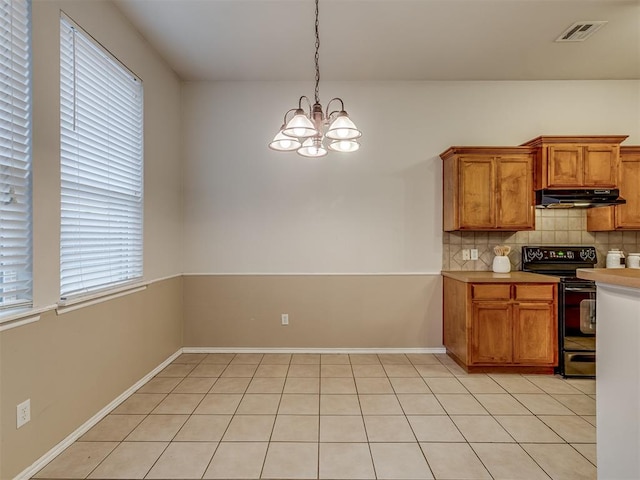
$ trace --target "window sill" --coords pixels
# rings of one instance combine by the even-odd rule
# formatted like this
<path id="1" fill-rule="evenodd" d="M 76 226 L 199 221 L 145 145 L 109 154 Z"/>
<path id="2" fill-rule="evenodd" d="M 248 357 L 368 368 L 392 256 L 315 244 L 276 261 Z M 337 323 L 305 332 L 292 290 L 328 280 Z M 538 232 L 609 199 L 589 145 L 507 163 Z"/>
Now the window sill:
<path id="1" fill-rule="evenodd" d="M 68 299 L 59 302 L 56 307 L 56 313 L 60 315 L 79 309 L 131 294 L 146 290 L 148 283 L 136 283 L 109 290 Z"/>
<path id="2" fill-rule="evenodd" d="M 32 323 L 36 322 L 40 320 L 40 315 L 43 313 L 54 309 L 56 305 L 52 305 L 44 307 L 36 308 L 27 307 L 0 314 L 0 332 Z"/>
<path id="3" fill-rule="evenodd" d="M 50 311 L 55 310 L 58 315 L 88 306 L 103 302 L 112 299 L 142 291 L 146 289 L 148 285 L 181 276 L 181 274 L 161 278 L 145 282 L 126 285 L 110 290 L 74 298 L 56 304 L 38 308 L 26 307 L 18 308 L 0 313 L 0 332 L 39 321 L 41 314 Z"/>

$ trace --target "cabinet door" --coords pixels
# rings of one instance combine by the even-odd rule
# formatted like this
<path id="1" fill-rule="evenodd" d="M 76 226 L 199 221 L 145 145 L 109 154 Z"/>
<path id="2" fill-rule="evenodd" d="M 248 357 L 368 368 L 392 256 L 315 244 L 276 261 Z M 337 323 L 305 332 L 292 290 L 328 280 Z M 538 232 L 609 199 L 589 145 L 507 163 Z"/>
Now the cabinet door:
<path id="1" fill-rule="evenodd" d="M 626 199 L 627 203 L 623 205 L 616 206 L 616 228 L 623 228 L 640 230 L 640 150 L 633 154 L 626 155 L 621 158 L 621 173 L 619 183 L 619 187 L 622 198 Z"/>
<path id="2" fill-rule="evenodd" d="M 512 306 L 506 302 L 473 302 L 472 313 L 471 364 L 503 364 L 512 362 L 512 345 L 513 339 L 512 318 Z"/>
<path id="3" fill-rule="evenodd" d="M 640 230 L 640 176 L 640 148 L 633 146 L 631 151 L 621 148 L 618 184 L 621 197 L 625 199 L 628 203 L 612 207 L 595 208 L 587 210 L 587 231 Z"/>
<path id="4" fill-rule="evenodd" d="M 543 302 L 533 302 L 529 303 L 516 303 L 513 307 L 513 322 L 514 328 L 513 359 L 514 363 L 536 365 L 555 365 L 557 361 L 557 324 L 555 312 L 555 304 Z"/>
<path id="5" fill-rule="evenodd" d="M 606 187 L 615 188 L 618 177 L 618 163 L 619 147 L 608 145 L 586 145 L 584 149 L 583 161 L 584 169 L 583 186 L 588 187 Z"/>
<path id="6" fill-rule="evenodd" d="M 521 230 L 534 228 L 533 170 L 533 159 L 530 155 L 521 157 L 500 157 L 496 162 L 496 227 L 503 229 Z"/>
<path id="7" fill-rule="evenodd" d="M 460 225 L 461 229 L 493 228 L 495 224 L 494 191 L 494 164 L 492 158 L 474 157 L 460 157 Z"/>
<path id="8" fill-rule="evenodd" d="M 548 147 L 548 187 L 579 187 L 583 186 L 583 147 L 578 145 L 559 145 Z"/>

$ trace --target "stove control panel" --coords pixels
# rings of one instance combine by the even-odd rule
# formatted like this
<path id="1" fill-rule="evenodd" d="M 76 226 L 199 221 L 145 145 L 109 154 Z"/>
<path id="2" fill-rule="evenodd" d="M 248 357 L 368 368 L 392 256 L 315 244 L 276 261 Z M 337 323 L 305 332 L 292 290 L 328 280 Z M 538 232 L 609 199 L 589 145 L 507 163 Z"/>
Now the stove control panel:
<path id="1" fill-rule="evenodd" d="M 596 250 L 595 247 L 589 246 L 526 246 L 522 248 L 522 259 L 523 263 L 564 263 L 579 264 L 581 263 L 593 265 L 597 262 Z"/>

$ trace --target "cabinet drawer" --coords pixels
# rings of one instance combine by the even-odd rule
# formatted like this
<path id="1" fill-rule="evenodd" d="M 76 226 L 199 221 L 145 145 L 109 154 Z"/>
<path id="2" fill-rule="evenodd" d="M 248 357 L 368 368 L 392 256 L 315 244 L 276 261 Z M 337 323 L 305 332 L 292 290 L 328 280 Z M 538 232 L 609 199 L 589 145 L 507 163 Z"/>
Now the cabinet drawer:
<path id="1" fill-rule="evenodd" d="M 472 298 L 475 300 L 494 300 L 498 299 L 509 300 L 510 296 L 510 284 L 474 284 L 472 287 Z"/>
<path id="2" fill-rule="evenodd" d="M 537 300 L 554 301 L 554 284 L 539 284 L 541 285 L 529 284 L 525 285 L 517 284 L 515 286 L 515 300 Z"/>

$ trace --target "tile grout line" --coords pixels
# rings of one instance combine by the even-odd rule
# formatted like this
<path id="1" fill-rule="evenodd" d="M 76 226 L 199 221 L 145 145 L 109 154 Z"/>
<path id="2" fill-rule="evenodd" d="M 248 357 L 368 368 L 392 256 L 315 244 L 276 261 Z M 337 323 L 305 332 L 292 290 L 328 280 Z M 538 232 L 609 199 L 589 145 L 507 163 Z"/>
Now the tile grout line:
<path id="1" fill-rule="evenodd" d="M 361 417 L 367 445 L 367 449 L 369 452 L 372 467 L 373 471 L 373 476 L 376 480 L 378 477 L 377 472 L 373 456 L 371 449 L 371 443 L 368 432 L 367 425 L 364 418 L 364 413 L 362 409 L 362 405 L 360 399 L 360 393 L 357 382 L 354 375 L 354 384 L 356 391 L 356 397 L 358 401 L 358 405 L 360 409 L 360 417 Z M 351 364 L 351 358 L 350 361 L 352 374 L 354 374 L 353 369 L 353 364 Z M 379 355 L 377 357 L 379 362 L 381 362 Z"/>
<path id="2" fill-rule="evenodd" d="M 165 447 L 160 454 L 147 470 L 145 474 L 142 477 L 143 479 L 147 477 L 153 468 L 158 462 L 165 452 L 167 451 L 173 440 L 175 438 L 191 416 L 191 413 L 187 418 L 183 424 L 176 432 L 173 436 L 172 439 L 168 441 Z M 183 378 L 183 380 L 176 385 L 172 390 L 172 391 L 186 379 L 188 375 Z M 171 392 L 164 398 L 167 399 Z M 150 412 L 149 417 L 153 411 L 157 406 Z M 197 367 L 195 367 L 190 371 L 192 371 Z M 198 404 L 199 405 L 201 403 L 202 399 Z M 162 403 L 163 399 L 160 403 Z M 197 406 L 194 409 L 195 412 L 195 409 Z M 204 400 L 204 395 L 203 398 Z"/>
<path id="3" fill-rule="evenodd" d="M 282 402 L 282 398 L 284 394 L 284 383 L 282 389 L 280 396 L 274 417 L 273 423 L 269 437 L 267 441 L 267 446 L 258 478 L 263 478 L 264 470 L 269 452 L 275 428 L 277 422 L 279 409 Z M 287 378 L 293 356 L 291 356 L 287 365 L 287 373 L 285 377 L 285 385 L 286 383 L 286 378 Z M 251 383 L 250 381 L 247 389 L 247 391 Z M 254 378 L 256 378 L 254 372 Z M 264 359 L 264 356 L 261 358 Z"/>
<path id="4" fill-rule="evenodd" d="M 321 411 L 322 387 L 322 355 L 320 355 L 319 362 L 318 395 L 318 440 L 317 451 L 316 474 L 316 478 L 320 479 L 321 455 L 320 451 L 321 419 L 322 412 Z"/>
<path id="5" fill-rule="evenodd" d="M 227 431 L 230 425 L 233 418 L 233 413 L 227 425 L 224 430 L 221 434 L 216 446 L 211 457 L 207 463 L 202 474 L 201 479 L 205 476 L 207 471 L 210 467 L 217 452 L 219 448 L 223 438 Z M 232 362 L 236 355 L 234 354 L 220 374 L 216 379 L 203 398 L 203 401 L 218 382 L 224 372 Z M 205 355 L 201 363 L 208 357 Z M 194 413 L 197 409 L 197 406 L 194 410 Z M 203 402 L 201 401 L 198 406 Z"/>
<path id="6" fill-rule="evenodd" d="M 174 435 L 167 445 L 163 451 L 146 473 L 143 478 L 146 478 L 153 468 L 158 462 L 162 456 L 166 451 L 180 432 L 188 422 L 190 418 L 194 416 L 194 413 L 207 396 L 208 392 L 207 392 L 194 408 L 188 416 L 186 420 L 183 424 Z M 189 377 L 189 374 L 195 370 L 199 365 L 202 365 L 207 356 L 204 356 L 190 372 L 173 388 L 171 392 L 172 392 Z M 212 460 L 214 455 L 218 448 L 220 442 L 218 442 L 213 452 L 211 457 L 207 463 L 200 478 L 203 478 L 209 465 Z M 218 376 L 208 391 L 210 391 L 217 382 L 221 376 Z M 221 375 L 224 371 L 226 368 L 219 374 Z"/>
<path id="7" fill-rule="evenodd" d="M 424 459 L 431 476 L 435 479 L 436 477 L 433 470 L 421 445 L 414 428 L 409 419 L 406 412 L 404 407 L 401 402 L 391 380 L 389 379 L 396 398 L 403 412 L 405 420 L 408 424 L 415 439 L 421 454 Z M 420 378 L 425 385 L 429 391 L 434 397 L 439 404 L 440 404 L 431 389 L 428 385 L 425 379 L 421 376 L 419 371 L 412 362 L 412 365 L 418 374 Z"/>

